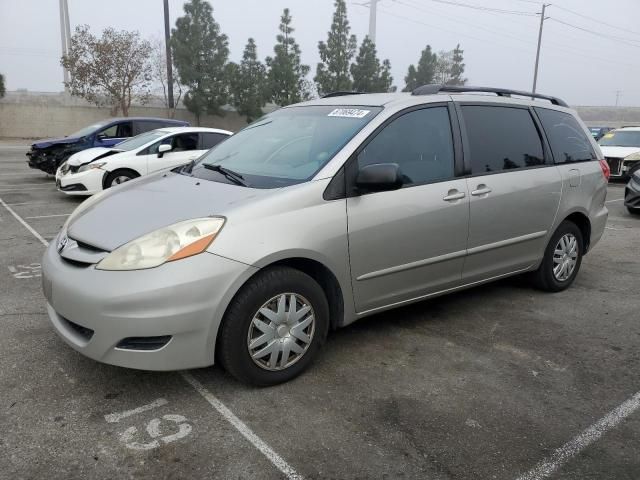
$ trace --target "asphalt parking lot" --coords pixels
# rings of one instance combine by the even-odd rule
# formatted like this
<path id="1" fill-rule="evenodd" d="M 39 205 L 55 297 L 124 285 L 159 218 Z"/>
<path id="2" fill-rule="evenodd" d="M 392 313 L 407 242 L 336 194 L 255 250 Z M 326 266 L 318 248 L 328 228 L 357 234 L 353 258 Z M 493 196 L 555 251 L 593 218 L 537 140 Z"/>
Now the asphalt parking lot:
<path id="1" fill-rule="evenodd" d="M 50 327 L 41 290 L 39 265 L 45 243 L 53 238 L 79 201 L 56 192 L 52 178 L 26 167 L 25 147 L 0 144 L 0 478 L 207 478 L 234 479 L 275 478 L 338 479 L 640 479 L 640 303 L 640 219 L 630 216 L 622 204 L 623 184 L 610 184 L 607 202 L 610 212 L 606 235 L 585 259 L 574 287 L 557 295 L 533 291 L 523 279 L 515 278 L 377 315 L 332 334 L 321 358 L 306 374 L 287 384 L 261 390 L 238 384 L 217 367 L 187 372 L 157 373 L 136 371 L 99 364 L 76 353 L 60 340 Z"/>

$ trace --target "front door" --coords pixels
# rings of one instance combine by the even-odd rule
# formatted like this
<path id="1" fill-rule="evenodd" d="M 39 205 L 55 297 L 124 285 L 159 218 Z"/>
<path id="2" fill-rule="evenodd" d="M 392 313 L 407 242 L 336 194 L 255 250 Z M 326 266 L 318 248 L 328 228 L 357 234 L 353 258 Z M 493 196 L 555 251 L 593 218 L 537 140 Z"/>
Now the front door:
<path id="1" fill-rule="evenodd" d="M 562 188 L 562 179 L 549 154 L 545 152 L 541 136 L 528 107 L 485 105 L 461 105 L 464 129 L 466 133 L 465 158 L 471 174 L 467 179 L 470 201 L 469 241 L 463 276 L 465 283 L 470 283 L 525 269 L 536 263 L 542 257 L 559 204 Z"/>
<path id="2" fill-rule="evenodd" d="M 355 159 L 359 167 L 379 163 L 397 163 L 403 176 L 403 186 L 398 190 L 364 194 L 347 198 L 349 250 L 352 280 L 356 309 L 360 313 L 407 301 L 460 284 L 467 240 L 469 211 L 469 200 L 465 179 L 455 179 L 453 138 L 449 110 L 445 104 L 414 110 L 399 116 L 386 125 L 360 150 Z"/>

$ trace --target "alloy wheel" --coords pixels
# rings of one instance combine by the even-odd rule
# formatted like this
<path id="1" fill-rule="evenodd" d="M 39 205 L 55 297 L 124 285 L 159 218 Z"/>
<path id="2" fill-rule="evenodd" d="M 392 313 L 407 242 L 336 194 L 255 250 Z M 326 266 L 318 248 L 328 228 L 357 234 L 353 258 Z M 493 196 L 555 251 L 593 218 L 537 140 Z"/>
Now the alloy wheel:
<path id="1" fill-rule="evenodd" d="M 578 240 L 573 234 L 567 233 L 560 238 L 555 248 L 553 258 L 553 273 L 555 278 L 559 281 L 565 281 L 569 279 L 573 273 L 577 264 L 578 258 Z"/>

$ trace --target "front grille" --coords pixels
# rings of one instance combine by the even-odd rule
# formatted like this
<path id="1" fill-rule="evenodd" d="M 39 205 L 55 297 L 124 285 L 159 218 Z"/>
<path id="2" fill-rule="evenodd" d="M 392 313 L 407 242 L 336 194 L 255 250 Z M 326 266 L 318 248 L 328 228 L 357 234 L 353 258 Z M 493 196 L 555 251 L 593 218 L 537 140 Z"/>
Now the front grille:
<path id="1" fill-rule="evenodd" d="M 82 184 L 78 183 L 76 184 L 72 184 L 65 186 L 59 186 L 60 190 L 65 191 L 87 191 L 87 187 Z"/>
<path id="2" fill-rule="evenodd" d="M 609 165 L 610 170 L 612 175 L 618 176 L 621 175 L 622 162 L 623 158 L 605 157 L 606 160 Z"/>
<path id="3" fill-rule="evenodd" d="M 151 351 L 158 350 L 168 344 L 172 337 L 169 334 L 164 336 L 144 337 L 128 337 L 120 341 L 116 347 L 117 349 Z"/>
<path id="4" fill-rule="evenodd" d="M 89 341 L 92 337 L 94 333 L 94 330 L 84 327 L 73 322 L 63 317 L 60 317 L 67 326 L 85 340 L 85 341 Z"/>

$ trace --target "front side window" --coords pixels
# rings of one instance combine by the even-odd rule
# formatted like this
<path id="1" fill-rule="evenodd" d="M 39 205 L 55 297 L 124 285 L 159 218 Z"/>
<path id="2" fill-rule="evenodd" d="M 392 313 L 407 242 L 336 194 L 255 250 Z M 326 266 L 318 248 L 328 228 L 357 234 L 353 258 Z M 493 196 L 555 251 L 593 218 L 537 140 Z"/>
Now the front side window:
<path id="1" fill-rule="evenodd" d="M 163 132 L 154 131 L 141 134 L 124 141 L 117 144 L 116 149 L 124 151 L 129 151 L 134 150 L 167 134 Z"/>
<path id="2" fill-rule="evenodd" d="M 301 183 L 310 179 L 338 153 L 353 136 L 357 133 L 381 111 L 381 107 L 369 106 L 300 106 L 280 109 L 262 118 L 220 143 L 201 158 L 188 173 L 196 177 L 216 181 L 227 182 L 224 175 L 215 169 L 221 167 L 241 175 L 249 186 L 257 188 L 276 188 Z"/>
<path id="3" fill-rule="evenodd" d="M 535 110 L 539 118 L 546 133 L 554 158 L 555 164 L 561 164 L 593 160 L 597 158 L 586 133 L 574 117 L 567 113 L 549 109 L 536 107 Z"/>
<path id="4" fill-rule="evenodd" d="M 466 105 L 461 107 L 469 145 L 469 151 L 472 175 L 479 175 L 530 167 L 545 165 L 542 143 L 529 109 L 491 106 Z"/>
<path id="5" fill-rule="evenodd" d="M 172 139 L 171 146 L 172 144 L 172 152 L 192 151 L 198 149 L 198 133 L 185 133 L 183 134 L 175 135 Z"/>
<path id="6" fill-rule="evenodd" d="M 398 165 L 404 185 L 422 184 L 451 179 L 454 175 L 454 158 L 452 134 L 449 116 L 447 107 L 432 107 L 409 112 L 395 119 L 376 135 L 359 154 L 357 160 L 359 169 L 368 165 L 384 163 L 394 163 Z"/>

